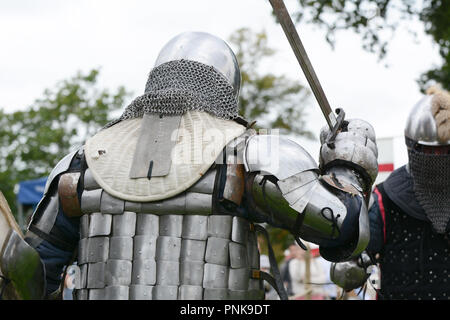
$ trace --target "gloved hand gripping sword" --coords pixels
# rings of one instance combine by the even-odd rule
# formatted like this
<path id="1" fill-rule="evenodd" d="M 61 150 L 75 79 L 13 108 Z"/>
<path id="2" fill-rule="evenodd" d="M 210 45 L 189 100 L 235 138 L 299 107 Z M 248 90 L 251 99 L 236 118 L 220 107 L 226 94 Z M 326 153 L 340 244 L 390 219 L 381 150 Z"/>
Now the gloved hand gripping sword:
<path id="1" fill-rule="evenodd" d="M 357 136 L 363 140 L 359 141 L 353 140 L 357 144 L 359 144 L 358 148 L 368 149 L 370 151 L 354 149 L 357 154 L 350 159 L 344 159 L 347 163 L 351 162 L 355 162 L 356 167 L 360 167 L 364 170 L 356 170 L 366 181 L 363 187 L 364 191 L 367 195 L 378 172 L 378 167 L 376 162 L 377 152 L 374 131 L 370 124 L 362 120 L 345 120 L 345 113 L 342 108 L 338 108 L 333 112 L 303 45 L 283 0 L 269 0 L 280 25 L 281 25 L 295 55 L 311 88 L 328 125 L 329 130 L 322 130 L 321 135 L 322 148 L 321 153 L 321 157 L 325 153 L 336 153 L 335 155 L 327 157 L 329 162 L 331 158 L 342 159 L 338 150 L 334 150 L 337 144 L 342 144 L 337 140 L 344 140 L 335 137 L 342 132 L 349 132 L 349 135 Z M 353 138 L 346 137 L 347 141 Z M 353 160 L 359 158 L 356 162 Z M 326 135 L 322 136 L 325 131 Z M 368 201 L 368 196 L 365 200 Z"/>
<path id="2" fill-rule="evenodd" d="M 343 202 L 347 202 L 355 198 L 361 199 L 358 228 L 359 232 L 358 248 L 354 252 L 361 252 L 368 243 L 369 235 L 369 225 L 367 207 L 371 187 L 378 173 L 376 140 L 374 131 L 371 125 L 363 120 L 356 119 L 344 120 L 345 116 L 343 109 L 338 108 L 333 112 L 316 74 L 289 14 L 282 0 L 269 0 L 279 23 L 282 27 L 286 36 L 326 120 L 328 128 L 322 128 L 320 138 L 322 145 L 320 153 L 321 180 L 329 189 L 339 190 Z M 335 261 L 333 257 L 328 253 L 328 260 Z M 366 274 L 362 267 L 362 280 Z M 336 271 L 335 276 L 341 273 Z M 326 252 L 321 249 L 321 254 Z M 352 260 L 357 257 L 354 255 Z"/>

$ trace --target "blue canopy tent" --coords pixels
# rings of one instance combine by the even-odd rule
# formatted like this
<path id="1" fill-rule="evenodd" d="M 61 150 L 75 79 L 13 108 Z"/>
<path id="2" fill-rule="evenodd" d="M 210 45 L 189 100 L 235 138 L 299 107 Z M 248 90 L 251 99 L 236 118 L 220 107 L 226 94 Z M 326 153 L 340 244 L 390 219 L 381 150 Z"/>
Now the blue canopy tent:
<path id="1" fill-rule="evenodd" d="M 41 199 L 43 195 L 44 189 L 47 179 L 47 177 L 19 182 L 19 186 L 17 194 L 18 220 L 19 225 L 23 230 L 25 227 L 25 211 L 27 207 L 29 210 L 34 211 L 34 210 Z"/>
<path id="2" fill-rule="evenodd" d="M 23 181 L 19 183 L 19 188 L 17 196 L 17 201 L 22 204 L 29 205 L 35 207 L 41 199 L 43 195 L 44 189 L 47 179 L 47 177 L 37 179 L 33 180 Z"/>

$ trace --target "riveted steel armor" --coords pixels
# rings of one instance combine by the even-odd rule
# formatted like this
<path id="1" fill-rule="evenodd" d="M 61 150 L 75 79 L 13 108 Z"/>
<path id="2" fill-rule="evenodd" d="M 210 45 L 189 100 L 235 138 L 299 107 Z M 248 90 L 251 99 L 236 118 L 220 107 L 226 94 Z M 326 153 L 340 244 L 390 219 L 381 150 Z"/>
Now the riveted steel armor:
<path id="1" fill-rule="evenodd" d="M 212 200 L 217 170 L 213 168 L 196 184 L 178 196 L 161 201 L 144 203 L 134 203 L 115 198 L 109 195 L 96 184 L 88 168 L 84 176 L 85 184 L 81 199 L 82 214 L 81 220 L 78 265 L 81 270 L 81 285 L 76 291 L 77 299 L 256 299 L 264 297 L 261 279 L 252 279 L 252 270 L 259 270 L 259 257 L 256 234 L 248 220 L 235 216 L 213 214 Z"/>

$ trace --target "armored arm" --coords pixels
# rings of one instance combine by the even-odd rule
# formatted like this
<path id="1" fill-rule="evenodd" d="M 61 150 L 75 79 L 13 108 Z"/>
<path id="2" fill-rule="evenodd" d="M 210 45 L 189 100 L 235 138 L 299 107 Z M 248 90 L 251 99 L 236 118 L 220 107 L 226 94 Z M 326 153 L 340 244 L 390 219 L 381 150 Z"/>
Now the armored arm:
<path id="1" fill-rule="evenodd" d="M 319 168 L 310 155 L 300 146 L 294 142 L 282 136 L 258 135 L 248 139 L 244 153 L 244 163 L 248 176 L 246 180 L 246 190 L 250 209 L 269 223 L 289 230 L 296 236 L 319 245 L 321 254 L 326 259 L 330 261 L 345 261 L 359 256 L 366 247 L 369 241 L 369 224 L 366 200 L 366 191 L 371 184 L 362 173 L 357 172 L 353 163 L 347 165 L 345 160 L 336 161 L 332 164 Z M 336 149 L 341 148 L 337 138 Z"/>
<path id="2" fill-rule="evenodd" d="M 45 295 L 44 268 L 37 252 L 26 243 L 23 239 L 23 235 L 12 214 L 8 204 L 2 193 L 0 191 L 0 288 L 0 300 L 7 299 L 40 299 Z M 12 283 L 11 279 L 18 280 Z"/>
<path id="3" fill-rule="evenodd" d="M 78 241 L 78 218 L 70 218 L 67 214 L 73 209 L 67 208 L 67 200 L 61 202 L 62 198 L 69 196 L 67 178 L 71 179 L 76 182 L 76 173 L 80 168 L 81 155 L 77 151 L 68 155 L 60 161 L 52 171 L 48 178 L 43 197 L 34 212 L 24 238 L 16 232 L 12 231 L 8 234 L 0 256 L 2 271 L 9 285 L 9 291 L 15 293 L 6 298 L 14 297 L 21 299 L 42 299 L 58 289 L 60 285 L 63 269 L 71 260 Z"/>

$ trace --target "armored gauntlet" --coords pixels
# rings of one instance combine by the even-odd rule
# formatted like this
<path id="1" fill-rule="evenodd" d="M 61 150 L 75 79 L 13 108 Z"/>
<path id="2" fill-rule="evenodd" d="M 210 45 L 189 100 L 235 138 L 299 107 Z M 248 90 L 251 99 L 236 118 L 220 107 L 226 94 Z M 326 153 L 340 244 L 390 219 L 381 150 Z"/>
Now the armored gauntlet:
<path id="1" fill-rule="evenodd" d="M 320 140 L 322 144 L 320 152 L 320 167 L 323 174 L 336 174 L 340 171 L 340 175 L 354 176 L 358 181 L 358 185 L 366 192 L 370 192 L 371 187 L 376 178 L 378 171 L 377 158 L 378 154 L 374 129 L 368 122 L 357 119 L 346 120 L 343 129 L 336 137 L 335 142 L 333 147 L 326 144 L 325 140 L 329 131 L 327 127 L 322 128 L 320 135 Z"/>
<path id="2" fill-rule="evenodd" d="M 369 257 L 366 253 L 362 253 L 361 256 L 356 259 L 349 261 L 338 263 L 332 263 L 330 270 L 330 279 L 337 285 L 342 288 L 347 292 L 363 286 L 368 279 L 370 275 L 369 267 L 373 264 L 372 263 Z"/>

